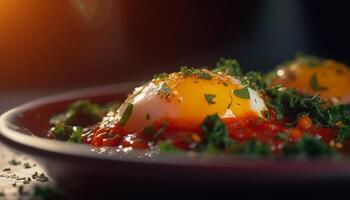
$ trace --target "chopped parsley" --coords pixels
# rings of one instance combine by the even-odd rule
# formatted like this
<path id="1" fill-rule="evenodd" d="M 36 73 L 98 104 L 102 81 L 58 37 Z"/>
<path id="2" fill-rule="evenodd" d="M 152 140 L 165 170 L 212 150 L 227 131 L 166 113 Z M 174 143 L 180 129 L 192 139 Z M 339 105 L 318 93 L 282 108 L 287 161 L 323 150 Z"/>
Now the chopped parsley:
<path id="1" fill-rule="evenodd" d="M 321 86 L 320 86 L 317 79 L 317 74 L 313 74 L 310 80 L 310 84 L 311 88 L 315 91 L 319 91 L 326 90 L 329 88 Z"/>
<path id="2" fill-rule="evenodd" d="M 166 83 L 162 83 L 159 91 L 164 94 L 170 94 L 171 92 L 171 90 Z"/>
<path id="3" fill-rule="evenodd" d="M 158 140 L 163 132 L 166 130 L 168 123 L 164 121 L 165 122 L 162 122 L 160 127 L 159 128 L 155 128 L 150 126 L 149 127 L 145 127 L 143 130 L 144 135 L 149 137 L 153 137 L 156 140 Z"/>
<path id="4" fill-rule="evenodd" d="M 82 138 L 83 128 L 81 127 L 74 126 L 73 129 L 73 131 L 68 140 L 68 142 L 75 143 L 82 143 Z"/>
<path id="5" fill-rule="evenodd" d="M 168 73 L 162 72 L 164 73 L 155 74 L 153 77 L 153 79 L 166 79 L 168 77 Z"/>
<path id="6" fill-rule="evenodd" d="M 9 164 L 12 165 L 17 166 L 15 165 L 20 165 L 21 163 L 21 161 L 18 161 L 14 159 L 13 159 L 9 161 Z"/>
<path id="7" fill-rule="evenodd" d="M 222 150 L 230 147 L 234 142 L 234 141 L 230 139 L 228 135 L 228 131 L 226 126 L 217 114 L 213 114 L 215 115 L 209 115 L 206 117 L 201 125 L 201 128 L 205 135 L 203 141 L 200 146 L 201 149 L 205 149 L 206 150 L 210 149 L 211 153 L 215 149 L 220 149 Z"/>
<path id="8" fill-rule="evenodd" d="M 246 99 L 250 99 L 250 94 L 248 88 L 249 87 L 245 87 L 245 88 L 234 90 L 233 89 L 233 94 L 236 94 L 234 95 L 240 98 Z"/>
<path id="9" fill-rule="evenodd" d="M 27 169 L 32 168 L 32 166 L 27 162 L 28 163 L 24 163 L 24 168 Z"/>
<path id="10" fill-rule="evenodd" d="M 292 119 L 296 119 L 300 113 L 309 113 L 310 117 L 316 122 L 324 118 L 324 114 L 322 108 L 323 103 L 318 95 L 311 97 L 298 95 L 295 90 L 282 88 L 280 85 L 275 87 L 264 90 L 269 98 L 267 101 L 267 105 L 275 110 L 278 119 L 283 119 L 285 115 Z"/>
<path id="11" fill-rule="evenodd" d="M 240 147 L 236 153 L 251 156 L 268 156 L 272 153 L 268 144 L 262 143 L 255 139 L 253 139 L 241 146 Z"/>
<path id="12" fill-rule="evenodd" d="M 182 66 L 180 69 L 180 73 L 181 73 L 185 76 L 187 76 L 198 75 L 200 71 L 200 69 L 190 68 L 186 66 Z"/>
<path id="13" fill-rule="evenodd" d="M 277 134 L 276 137 L 278 139 L 283 141 L 287 141 L 288 139 L 288 134 L 284 132 L 281 132 Z"/>
<path id="14" fill-rule="evenodd" d="M 215 104 L 214 98 L 217 96 L 213 94 L 204 94 L 204 96 L 206 100 L 209 105 L 211 104 Z"/>
<path id="15" fill-rule="evenodd" d="M 301 140 L 296 143 L 290 144 L 285 145 L 282 149 L 282 154 L 288 156 L 314 156 L 329 155 L 335 152 L 334 151 L 329 145 L 328 145 L 319 139 L 307 133 L 306 133 Z"/>
<path id="16" fill-rule="evenodd" d="M 211 80 L 212 78 L 210 74 L 206 72 L 201 71 L 198 76 L 200 79 Z"/>
<path id="17" fill-rule="evenodd" d="M 124 126 L 127 122 L 131 116 L 133 108 L 134 107 L 133 104 L 129 103 L 128 102 L 126 109 L 124 111 L 123 115 L 122 115 L 118 124 L 121 126 Z"/>
<path id="18" fill-rule="evenodd" d="M 332 106 L 325 110 L 325 119 L 322 123 L 326 124 L 331 127 L 336 126 L 339 128 L 336 140 L 336 142 L 340 143 L 347 139 L 350 139 L 350 104 L 346 104 L 344 105 L 340 105 Z"/>
<path id="19" fill-rule="evenodd" d="M 240 64 L 236 61 L 238 60 L 232 59 L 226 59 L 222 58 L 216 63 L 216 67 L 211 71 L 216 72 L 221 72 L 227 75 L 233 76 L 237 77 L 242 76 L 242 71 L 241 73 Z"/>
<path id="20" fill-rule="evenodd" d="M 67 141 L 75 143 L 80 143 L 82 142 L 82 138 L 83 128 L 78 126 L 72 126 L 64 124 L 58 124 L 51 128 L 50 132 L 51 134 L 54 138 L 55 139 Z"/>
<path id="21" fill-rule="evenodd" d="M 301 52 L 299 52 L 295 55 L 295 59 L 296 61 L 301 63 L 310 67 L 313 67 L 321 65 L 324 61 L 325 60 L 316 56 L 308 55 L 307 55 Z"/>
<path id="22" fill-rule="evenodd" d="M 241 83 L 246 86 L 248 86 L 253 89 L 255 90 L 262 89 L 266 89 L 267 87 L 267 83 L 265 79 L 264 81 L 263 75 L 262 77 L 261 73 L 253 71 L 249 71 L 251 72 L 247 72 L 242 78 L 241 76 Z"/>
<path id="23" fill-rule="evenodd" d="M 159 150 L 163 152 L 170 152 L 179 151 L 179 149 L 174 146 L 171 140 L 167 140 L 163 141 L 160 141 L 158 144 Z"/>
<path id="24" fill-rule="evenodd" d="M 1 171 L 6 172 L 11 171 L 11 168 L 5 168 Z"/>
<path id="25" fill-rule="evenodd" d="M 69 106 L 67 111 L 57 116 L 52 118 L 50 122 L 55 125 L 58 124 L 64 124 L 72 126 L 83 126 L 83 127 L 95 124 L 100 121 L 105 113 L 102 107 L 88 100 L 80 100 L 75 102 L 70 105 Z"/>
<path id="26" fill-rule="evenodd" d="M 211 75 L 206 71 L 202 69 L 190 68 L 189 68 L 185 66 L 184 66 L 180 68 L 180 73 L 181 73 L 185 76 L 196 76 L 201 79 L 210 80 L 212 79 Z"/>

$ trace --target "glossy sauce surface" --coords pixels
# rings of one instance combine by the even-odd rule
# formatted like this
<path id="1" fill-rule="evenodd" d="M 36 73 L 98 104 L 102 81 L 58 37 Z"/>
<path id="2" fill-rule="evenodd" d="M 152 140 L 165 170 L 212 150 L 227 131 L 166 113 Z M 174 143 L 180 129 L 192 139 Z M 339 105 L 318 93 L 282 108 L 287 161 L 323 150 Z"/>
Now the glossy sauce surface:
<path id="1" fill-rule="evenodd" d="M 337 130 L 328 128 L 319 128 L 314 125 L 309 117 L 307 116 L 300 117 L 296 124 L 286 126 L 286 121 L 276 120 L 274 112 L 270 110 L 270 119 L 268 120 L 252 115 L 248 115 L 238 118 L 227 118 L 223 120 L 227 127 L 230 138 L 239 143 L 243 144 L 254 139 L 262 143 L 267 144 L 272 152 L 279 153 L 284 145 L 289 142 L 294 143 L 298 142 L 303 137 L 303 133 L 307 132 L 319 139 L 328 144 L 333 140 Z M 91 144 L 95 146 L 108 146 L 131 147 L 138 149 L 147 149 L 157 144 L 159 141 L 170 140 L 175 147 L 184 150 L 191 150 L 202 141 L 204 134 L 200 127 L 197 127 L 185 129 L 170 121 L 167 122 L 167 125 L 164 129 L 163 122 L 159 121 L 152 128 L 156 132 L 163 128 L 162 133 L 159 135 L 154 134 L 150 135 L 146 132 L 142 131 L 135 133 L 128 133 L 123 127 L 114 126 L 107 128 L 96 128 L 91 132 L 85 135 L 85 143 Z M 283 139 L 278 137 L 278 133 L 286 133 L 287 138 Z"/>

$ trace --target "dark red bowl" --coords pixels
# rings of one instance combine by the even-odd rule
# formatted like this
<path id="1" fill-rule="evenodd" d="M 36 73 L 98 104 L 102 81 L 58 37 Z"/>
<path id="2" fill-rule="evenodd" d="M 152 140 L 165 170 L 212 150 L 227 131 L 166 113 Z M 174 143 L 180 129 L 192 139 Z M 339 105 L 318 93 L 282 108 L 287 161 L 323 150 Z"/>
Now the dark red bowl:
<path id="1" fill-rule="evenodd" d="M 327 184 L 350 181 L 350 162 L 346 159 L 326 159 L 319 160 L 295 159 L 291 160 L 283 159 L 255 159 L 239 158 L 232 156 L 220 156 L 185 153 L 164 153 L 154 152 L 150 153 L 143 151 L 119 151 L 115 148 L 106 148 L 98 149 L 82 144 L 70 144 L 45 138 L 49 129 L 49 121 L 50 117 L 66 109 L 67 105 L 79 99 L 90 99 L 95 102 L 102 104 L 118 100 L 122 101 L 126 96 L 138 83 L 127 83 L 80 90 L 39 99 L 20 106 L 9 111 L 2 115 L 0 121 L 0 138 L 2 142 L 11 148 L 29 155 L 35 158 L 59 184 L 67 188 L 82 188 L 87 187 L 91 188 L 128 187 L 142 186 L 144 188 L 155 187 L 160 188 L 175 184 L 177 188 L 187 188 L 195 186 L 209 192 L 208 188 L 219 186 L 221 191 L 247 187 L 279 187 L 283 185 L 297 184 L 301 189 L 306 184 Z"/>

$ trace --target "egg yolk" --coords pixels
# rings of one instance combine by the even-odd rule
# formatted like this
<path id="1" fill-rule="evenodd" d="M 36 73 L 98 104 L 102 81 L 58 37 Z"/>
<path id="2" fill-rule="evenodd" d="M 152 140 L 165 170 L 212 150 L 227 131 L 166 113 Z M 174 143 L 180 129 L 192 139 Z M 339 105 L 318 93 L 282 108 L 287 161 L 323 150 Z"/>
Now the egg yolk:
<path id="1" fill-rule="evenodd" d="M 293 88 L 297 91 L 304 94 L 309 95 L 315 95 L 319 93 L 321 98 L 326 101 L 330 102 L 334 104 L 345 103 L 350 103 L 350 72 L 349 68 L 345 65 L 341 63 L 331 60 L 323 60 L 323 61 L 311 66 L 306 63 L 299 60 L 295 60 L 287 66 L 283 66 L 277 69 L 275 73 L 276 78 L 271 81 L 271 86 L 274 86 L 280 84 L 288 88 Z"/>
<path id="2" fill-rule="evenodd" d="M 150 82 L 136 89 L 121 106 L 117 112 L 111 115 L 109 119 L 120 123 L 128 111 L 128 119 L 124 125 L 125 130 L 129 132 L 137 132 L 157 122 L 165 121 L 181 129 L 189 129 L 198 127 L 202 123 L 206 116 L 217 113 L 222 118 L 235 118 L 250 115 L 262 117 L 262 111 L 266 109 L 265 103 L 258 93 L 252 89 L 242 86 L 238 80 L 220 73 L 216 73 L 206 70 L 201 70 L 199 75 L 186 75 L 179 72 L 170 74 L 163 78 L 154 79 Z M 127 109 L 132 105 L 132 111 Z"/>

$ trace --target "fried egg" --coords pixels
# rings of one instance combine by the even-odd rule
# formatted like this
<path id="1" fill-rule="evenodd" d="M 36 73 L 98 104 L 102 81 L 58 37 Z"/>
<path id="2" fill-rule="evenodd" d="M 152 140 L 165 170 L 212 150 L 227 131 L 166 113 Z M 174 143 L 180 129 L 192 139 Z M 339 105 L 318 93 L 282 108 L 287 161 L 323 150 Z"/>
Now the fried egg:
<path id="1" fill-rule="evenodd" d="M 162 121 L 166 121 L 179 128 L 188 129 L 199 127 L 206 116 L 217 113 L 222 118 L 233 118 L 251 115 L 263 117 L 262 113 L 266 108 L 264 101 L 258 92 L 248 87 L 243 86 L 239 80 L 221 73 L 214 73 L 208 70 L 197 70 L 196 74 L 188 74 L 180 72 L 172 73 L 162 77 L 154 79 L 142 86 L 135 89 L 134 91 L 114 114 L 113 118 L 117 123 L 121 121 L 128 111 L 128 119 L 123 125 L 127 132 L 137 132 L 155 123 Z M 130 105 L 132 105 L 132 111 L 130 112 Z"/>
<path id="2" fill-rule="evenodd" d="M 324 60 L 316 57 L 300 57 L 302 58 L 297 58 L 291 62 L 280 66 L 274 72 L 274 77 L 271 82 L 271 87 L 280 84 L 288 88 L 293 88 L 300 93 L 313 96 L 319 93 L 322 99 L 335 104 L 346 103 L 350 103 L 350 70 L 345 64 L 328 59 Z"/>

